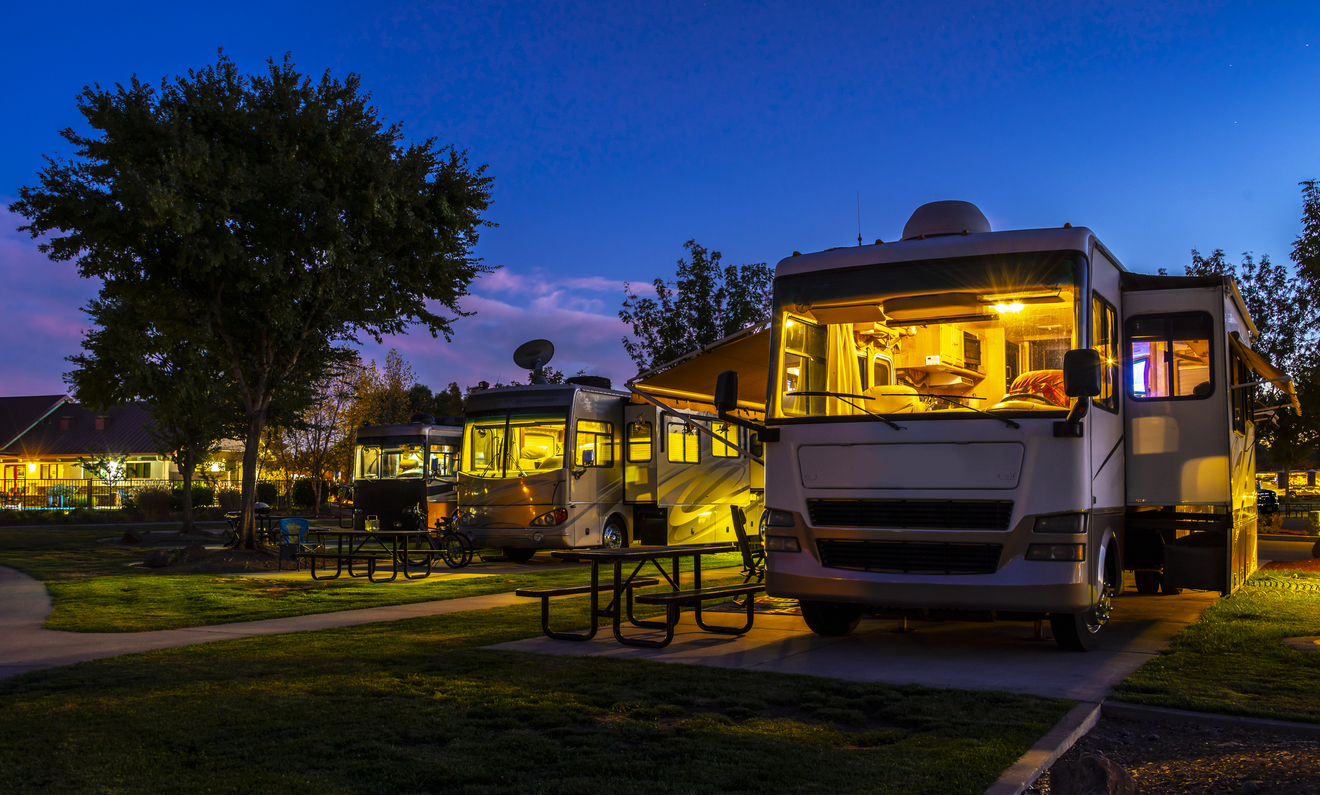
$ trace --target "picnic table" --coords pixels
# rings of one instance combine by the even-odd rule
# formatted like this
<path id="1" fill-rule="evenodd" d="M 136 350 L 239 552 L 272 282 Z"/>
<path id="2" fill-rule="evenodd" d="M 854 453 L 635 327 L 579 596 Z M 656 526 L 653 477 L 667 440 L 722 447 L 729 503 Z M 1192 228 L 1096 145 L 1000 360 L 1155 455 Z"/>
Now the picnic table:
<path id="1" fill-rule="evenodd" d="M 542 599 L 542 628 L 547 637 L 564 640 L 585 641 L 593 638 L 597 630 L 597 618 L 611 618 L 614 638 L 623 645 L 655 648 L 667 646 L 672 640 L 680 609 L 684 605 L 694 606 L 697 625 L 705 631 L 727 634 L 743 634 L 751 628 L 754 617 L 754 593 L 765 589 L 761 582 L 704 589 L 701 583 L 701 556 L 739 551 L 733 544 L 703 544 L 666 546 L 576 550 L 552 552 L 552 556 L 570 562 L 587 562 L 591 568 L 590 584 L 517 589 L 516 595 Z M 552 597 L 587 593 L 590 598 L 591 625 L 585 633 L 552 632 L 549 625 L 549 601 Z M 746 595 L 747 621 L 741 628 L 705 624 L 701 612 L 701 602 Z M 666 606 L 666 621 L 642 621 L 633 616 L 633 602 Z M 657 640 L 625 636 L 621 629 L 625 616 L 630 624 L 640 628 L 666 630 L 663 639 Z M 682 559 L 691 559 L 693 589 L 683 590 L 681 583 L 681 564 Z M 633 588 L 660 584 L 669 583 L 672 591 L 634 595 Z M 600 580 L 600 568 L 602 564 L 612 567 L 613 579 L 603 585 Z M 603 610 L 599 605 L 599 595 L 602 590 L 610 591 L 611 599 Z M 638 576 L 649 566 L 659 574 L 659 578 Z M 624 575 L 625 566 L 631 566 L 631 573 Z M 666 561 L 670 562 L 670 572 L 662 565 Z"/>
<path id="2" fill-rule="evenodd" d="M 382 530 L 314 529 L 308 533 L 322 539 L 321 551 L 300 551 L 295 553 L 298 558 L 308 561 L 313 579 L 320 580 L 336 579 L 346 571 L 350 577 L 366 577 L 372 582 L 387 582 L 395 580 L 401 571 L 407 579 L 422 579 L 430 576 L 434 557 L 443 553 L 435 546 L 430 532 L 426 530 Z M 334 575 L 318 576 L 316 572 L 317 561 L 329 562 L 335 561 L 336 569 Z M 387 561 L 393 566 L 389 578 L 376 579 L 378 564 Z M 366 563 L 366 572 L 354 570 L 354 563 Z M 335 547 L 332 552 L 326 539 L 335 540 Z M 411 572 L 413 566 L 424 569 L 416 575 Z"/>

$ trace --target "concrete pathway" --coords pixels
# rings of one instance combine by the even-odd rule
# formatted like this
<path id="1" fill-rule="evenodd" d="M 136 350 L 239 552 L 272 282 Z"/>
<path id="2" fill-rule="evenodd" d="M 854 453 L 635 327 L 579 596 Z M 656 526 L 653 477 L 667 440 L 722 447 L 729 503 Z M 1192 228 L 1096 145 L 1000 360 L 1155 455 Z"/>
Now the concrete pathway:
<path id="1" fill-rule="evenodd" d="M 900 622 L 890 620 L 865 620 L 853 636 L 827 639 L 810 633 L 800 616 L 758 613 L 753 630 L 744 636 L 722 636 L 700 631 L 688 616 L 681 621 L 672 644 L 662 650 L 620 646 L 607 629 L 590 642 L 564 642 L 542 637 L 495 645 L 489 648 L 561 655 L 602 656 L 823 676 L 863 682 L 913 683 L 938 688 L 989 689 L 1097 702 L 1117 683 L 1161 650 L 1177 632 L 1196 620 L 1218 594 L 1189 592 L 1178 596 L 1138 596 L 1133 589 L 1115 600 L 1113 620 L 1101 649 L 1090 653 L 1062 652 L 1052 640 L 1035 640 L 1032 625 L 1023 623 L 911 622 L 912 632 L 896 632 Z M 711 615 L 712 622 L 740 624 L 738 614 Z"/>
<path id="2" fill-rule="evenodd" d="M 103 633 L 79 633 L 48 630 L 41 627 L 52 609 L 50 596 L 42 583 L 16 570 L 0 566 L 0 678 L 76 662 L 150 650 L 176 647 L 228 639 L 316 630 L 521 604 L 531 604 L 532 600 L 520 598 L 508 593 L 246 622 L 147 632 Z"/>

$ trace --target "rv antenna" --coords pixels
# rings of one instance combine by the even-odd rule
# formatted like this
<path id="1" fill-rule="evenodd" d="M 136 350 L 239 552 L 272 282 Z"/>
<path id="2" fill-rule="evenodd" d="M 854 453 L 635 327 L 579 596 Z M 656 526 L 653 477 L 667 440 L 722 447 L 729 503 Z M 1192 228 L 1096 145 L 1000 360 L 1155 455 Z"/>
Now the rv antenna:
<path id="1" fill-rule="evenodd" d="M 513 356 L 515 364 L 521 368 L 532 370 L 530 384 L 548 384 L 542 368 L 553 358 L 554 346 L 549 340 L 539 339 L 527 342 L 518 347 Z"/>
<path id="2" fill-rule="evenodd" d="M 857 195 L 857 206 L 858 228 L 859 232 L 858 237 L 858 243 L 859 247 L 862 246 L 862 239 L 860 217 L 860 193 L 858 190 Z"/>

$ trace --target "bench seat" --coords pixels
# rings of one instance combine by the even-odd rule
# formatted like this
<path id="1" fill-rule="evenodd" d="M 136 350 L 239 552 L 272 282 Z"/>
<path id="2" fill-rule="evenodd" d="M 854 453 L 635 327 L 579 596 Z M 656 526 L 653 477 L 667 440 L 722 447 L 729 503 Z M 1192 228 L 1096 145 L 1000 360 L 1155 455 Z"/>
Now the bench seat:
<path id="1" fill-rule="evenodd" d="M 600 581 L 595 587 L 590 583 L 559 586 L 541 586 L 518 589 L 514 594 L 521 597 L 540 598 L 542 602 L 542 630 L 547 637 L 564 640 L 587 641 L 595 636 L 597 629 L 595 618 L 605 615 L 613 615 L 612 611 L 619 611 L 622 607 L 612 601 L 609 607 L 604 611 L 598 610 L 597 595 L 602 592 L 613 594 L 613 580 Z M 591 594 L 594 617 L 591 625 L 587 632 L 582 634 L 552 631 L 549 625 L 549 604 L 552 597 L 577 595 Z M 657 585 L 662 581 L 657 578 L 645 578 L 639 577 L 631 580 L 625 590 L 628 616 L 630 621 L 639 626 L 650 626 L 645 622 L 639 622 L 632 618 L 633 588 Z"/>
<path id="2" fill-rule="evenodd" d="M 658 593 L 641 594 L 634 598 L 640 604 L 665 605 L 691 605 L 714 599 L 735 596 L 750 595 L 765 590 L 765 585 L 761 583 L 727 586 L 720 586 L 695 590 Z"/>
<path id="3" fill-rule="evenodd" d="M 593 591 L 593 586 L 589 583 L 577 585 L 555 586 L 540 586 L 515 590 L 515 595 L 522 597 L 543 598 L 587 594 Z M 658 585 L 661 581 L 657 578 L 636 578 L 630 583 L 631 587 L 641 587 Z M 594 590 L 612 590 L 612 582 L 601 582 Z"/>

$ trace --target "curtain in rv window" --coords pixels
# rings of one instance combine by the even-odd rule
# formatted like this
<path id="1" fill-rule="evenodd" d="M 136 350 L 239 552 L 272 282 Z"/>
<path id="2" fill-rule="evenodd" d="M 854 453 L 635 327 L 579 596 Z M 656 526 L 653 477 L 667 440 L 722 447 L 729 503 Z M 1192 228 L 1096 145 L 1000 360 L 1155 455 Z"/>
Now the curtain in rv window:
<path id="1" fill-rule="evenodd" d="M 1140 400 L 1171 399 L 1204 399 L 1213 394 L 1212 342 L 1213 322 L 1209 313 L 1197 312 L 1165 315 L 1144 315 L 1128 319 L 1127 328 L 1130 355 L 1131 397 Z"/>
<path id="2" fill-rule="evenodd" d="M 627 444 L 626 455 L 628 463 L 649 463 L 653 457 L 653 423 L 643 421 L 635 421 L 627 425 Z"/>
<path id="3" fill-rule="evenodd" d="M 667 457 L 669 462 L 676 463 L 699 463 L 699 432 L 687 426 L 684 422 L 677 420 L 668 420 L 667 425 Z"/>
<path id="4" fill-rule="evenodd" d="M 735 447 L 739 441 L 739 435 L 738 426 L 729 423 L 715 422 L 712 426 L 713 432 L 721 439 L 726 441 L 712 440 L 712 454 L 718 458 L 735 458 L 741 455 Z"/>
<path id="5" fill-rule="evenodd" d="M 574 466 L 585 467 L 612 467 L 614 462 L 613 449 L 613 423 L 588 420 L 578 420 L 576 427 L 576 437 L 574 457 Z"/>

